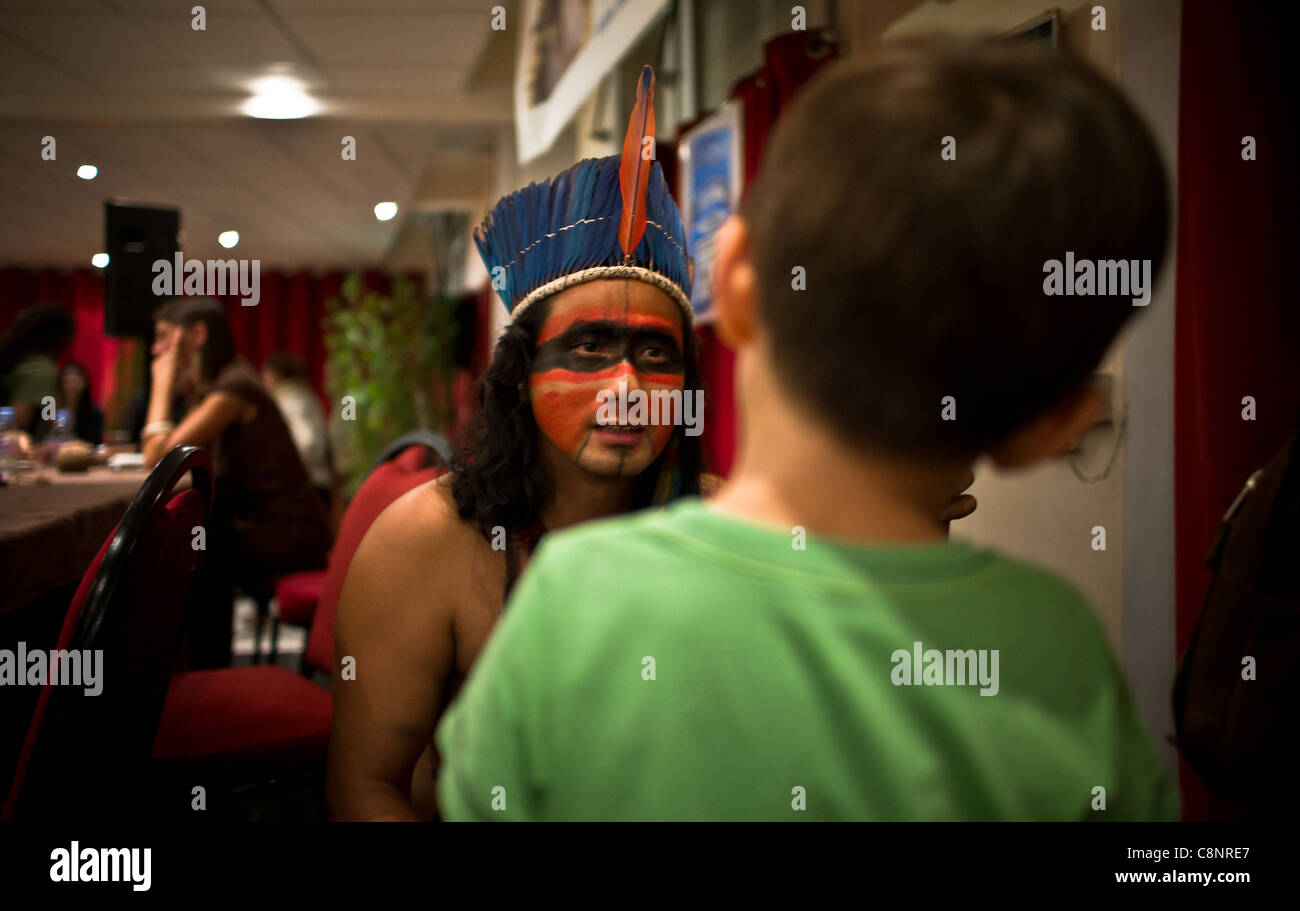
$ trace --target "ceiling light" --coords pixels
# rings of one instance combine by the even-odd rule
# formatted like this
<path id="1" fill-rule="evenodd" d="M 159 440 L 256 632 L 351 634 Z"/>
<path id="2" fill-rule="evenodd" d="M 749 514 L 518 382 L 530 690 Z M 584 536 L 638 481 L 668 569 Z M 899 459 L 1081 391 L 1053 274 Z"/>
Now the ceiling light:
<path id="1" fill-rule="evenodd" d="M 218 237 L 218 241 L 221 246 L 228 249 L 236 246 L 239 241 L 239 235 L 237 231 L 230 230 L 221 232 Z"/>
<path id="2" fill-rule="evenodd" d="M 392 219 L 396 214 L 398 210 L 398 205 L 394 202 L 382 202 L 374 206 L 374 212 L 377 219 L 381 221 L 387 221 Z"/>
<path id="3" fill-rule="evenodd" d="M 88 165 L 81 165 L 77 171 L 77 176 L 86 180 L 91 180 L 95 178 L 98 172 L 95 166 L 86 164 Z"/>
<path id="4" fill-rule="evenodd" d="M 242 104 L 242 112 L 249 116 L 266 119 L 295 119 L 310 116 L 321 109 L 321 103 L 307 95 L 299 81 L 286 76 L 269 76 L 256 81 L 253 85 L 254 96 Z"/>
<path id="5" fill-rule="evenodd" d="M 93 255 L 91 262 L 94 267 L 103 268 L 107 266 L 110 260 L 109 254 L 102 252 Z"/>

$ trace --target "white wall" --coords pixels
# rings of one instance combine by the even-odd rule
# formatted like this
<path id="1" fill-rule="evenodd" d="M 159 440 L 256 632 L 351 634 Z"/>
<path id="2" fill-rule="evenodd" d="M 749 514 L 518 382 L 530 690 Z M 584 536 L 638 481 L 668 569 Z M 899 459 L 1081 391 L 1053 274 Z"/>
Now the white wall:
<path id="1" fill-rule="evenodd" d="M 1124 507 L 1125 545 L 1124 605 L 1124 666 L 1137 701 L 1171 771 L 1177 772 L 1177 752 L 1164 738 L 1173 731 L 1170 695 L 1175 670 L 1174 453 L 1174 342 L 1177 205 L 1171 206 L 1171 230 L 1163 277 L 1146 315 L 1129 330 L 1124 349 L 1131 433 L 1124 455 L 1127 484 Z M 1176 201 L 1181 0 L 1145 0 L 1127 5 L 1121 41 L 1122 83 L 1152 128 L 1168 168 L 1171 201 Z"/>

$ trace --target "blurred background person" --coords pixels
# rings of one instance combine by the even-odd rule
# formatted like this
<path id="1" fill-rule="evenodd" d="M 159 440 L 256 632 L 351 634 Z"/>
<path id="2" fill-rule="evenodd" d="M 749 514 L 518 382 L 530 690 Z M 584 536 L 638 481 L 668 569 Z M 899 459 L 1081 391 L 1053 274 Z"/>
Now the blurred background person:
<path id="1" fill-rule="evenodd" d="M 301 357 L 285 350 L 269 355 L 262 366 L 262 380 L 278 406 L 288 426 L 315 489 L 327 511 L 331 508 L 334 479 L 331 450 L 325 414 L 318 398 L 307 381 L 307 365 Z"/>
<path id="2" fill-rule="evenodd" d="M 81 364 L 73 362 L 63 366 L 59 373 L 56 401 L 57 409 L 69 411 L 72 417 L 72 428 L 75 438 L 97 446 L 102 441 L 104 420 L 103 413 L 95 402 L 88 373 Z"/>
<path id="3" fill-rule="evenodd" d="M 71 342 L 75 329 L 73 318 L 58 304 L 44 303 L 31 306 L 20 312 L 14 324 L 0 341 L 0 405 L 13 406 L 15 428 L 38 441 L 43 435 L 41 411 L 44 399 L 56 400 L 59 392 L 58 358 Z"/>
<path id="4" fill-rule="evenodd" d="M 208 298 L 171 298 L 156 311 L 152 369 L 153 383 L 142 446 L 147 466 L 155 465 L 173 446 L 184 444 L 208 447 L 213 453 L 216 494 L 203 574 L 208 578 L 198 587 L 206 602 L 190 612 L 190 667 L 219 667 L 230 663 L 233 588 L 237 586 L 254 597 L 268 596 L 277 575 L 297 570 L 323 567 L 332 541 L 328 520 L 280 410 L 249 362 L 235 354 L 233 339 L 221 305 Z M 172 400 L 179 390 L 187 400 L 184 417 L 176 426 L 169 418 Z"/>

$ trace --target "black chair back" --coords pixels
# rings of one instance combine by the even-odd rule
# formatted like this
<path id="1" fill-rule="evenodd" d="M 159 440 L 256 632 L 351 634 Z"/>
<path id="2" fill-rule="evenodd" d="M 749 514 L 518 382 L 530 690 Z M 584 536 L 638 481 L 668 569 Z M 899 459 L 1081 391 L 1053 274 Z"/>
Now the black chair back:
<path id="1" fill-rule="evenodd" d="M 368 471 L 367 476 L 380 466 L 396 457 L 412 445 L 423 445 L 429 452 L 429 457 L 425 461 L 424 467 L 443 466 L 450 466 L 452 459 L 452 449 L 449 443 L 443 436 L 428 430 L 415 430 L 401 436 L 388 445 Z"/>
<path id="2" fill-rule="evenodd" d="M 151 471 L 73 598 L 56 649 L 69 655 L 60 661 L 67 675 L 45 684 L 31 722 L 4 815 L 36 817 L 58 812 L 82 818 L 130 809 L 143 781 L 179 646 L 192 581 L 203 557 L 212 506 L 212 461 L 206 449 L 177 445 Z M 192 477 L 191 488 L 172 494 L 186 473 Z"/>

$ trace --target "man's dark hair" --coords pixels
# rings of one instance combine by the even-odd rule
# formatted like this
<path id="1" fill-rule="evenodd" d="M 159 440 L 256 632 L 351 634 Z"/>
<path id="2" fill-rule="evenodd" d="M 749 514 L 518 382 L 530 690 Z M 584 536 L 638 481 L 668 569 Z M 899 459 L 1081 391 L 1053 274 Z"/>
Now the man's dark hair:
<path id="1" fill-rule="evenodd" d="M 207 326 L 207 340 L 200 353 L 201 380 L 209 385 L 236 356 L 234 341 L 222 304 L 210 298 L 177 296 L 165 300 L 154 310 L 154 319 L 187 328 L 201 321 Z"/>
<path id="2" fill-rule="evenodd" d="M 899 454 L 969 457 L 989 447 L 1080 385 L 1133 311 L 1132 295 L 1057 297 L 1044 295 L 1045 262 L 1073 253 L 1077 260 L 1151 260 L 1153 284 L 1167 244 L 1167 180 L 1153 138 L 1128 102 L 1103 76 L 1061 53 L 1013 42 L 928 39 L 887 45 L 872 58 L 833 65 L 801 94 L 781 119 L 743 213 L 750 227 L 761 317 L 771 332 L 772 360 L 791 396 L 851 445 Z M 944 397 L 955 397 L 956 420 L 941 420 Z M 795 267 L 806 269 L 806 291 L 792 288 Z"/>
<path id="3" fill-rule="evenodd" d="M 474 522 L 486 539 L 491 539 L 493 528 L 500 525 L 510 535 L 533 528 L 553 491 L 552 482 L 540 457 L 539 432 L 529 400 L 529 381 L 538 335 L 551 307 L 548 299 L 532 305 L 505 329 L 497 342 L 490 365 L 478 385 L 479 407 L 467 431 L 466 445 L 454 456 L 452 489 L 460 519 Z M 681 495 L 698 495 L 702 462 L 700 437 L 686 435 L 684 426 L 678 425 L 664 451 L 635 481 L 632 508 L 650 506 L 661 467 L 675 450 L 682 479 Z M 701 389 L 696 336 L 689 326 L 684 326 L 685 390 Z"/>

